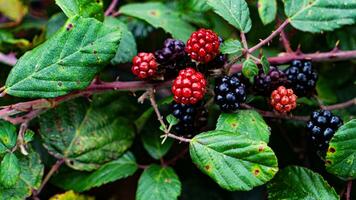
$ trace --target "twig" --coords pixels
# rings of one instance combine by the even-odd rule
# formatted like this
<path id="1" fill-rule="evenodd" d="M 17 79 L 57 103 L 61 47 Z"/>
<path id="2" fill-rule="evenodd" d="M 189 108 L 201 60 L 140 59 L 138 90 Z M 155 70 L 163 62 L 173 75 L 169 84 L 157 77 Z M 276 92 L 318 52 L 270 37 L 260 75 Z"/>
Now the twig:
<path id="1" fill-rule="evenodd" d="M 34 196 L 38 196 L 44 187 L 55 172 L 57 172 L 60 167 L 64 162 L 65 160 L 63 159 L 59 159 L 61 160 L 57 160 L 57 161 L 51 168 L 45 177 L 41 184 L 41 185 L 37 191 L 35 191 Z"/>
<path id="2" fill-rule="evenodd" d="M 278 65 L 285 64 L 289 63 L 294 60 L 304 60 L 306 59 L 311 60 L 314 62 L 338 61 L 345 60 L 356 59 L 356 50 L 351 50 L 353 51 L 333 51 L 321 53 L 319 52 L 307 54 L 295 52 L 293 53 L 285 53 L 280 55 L 280 56 L 268 58 L 269 63 L 272 65 Z M 231 69 L 232 73 L 235 73 L 241 71 L 242 65 L 243 64 L 234 64 Z M 256 64 L 260 64 L 260 62 L 256 62 Z"/>
<path id="3" fill-rule="evenodd" d="M 246 38 L 245 33 L 241 31 L 240 34 L 241 41 L 245 50 L 248 50 L 248 46 Z"/>
<path id="4" fill-rule="evenodd" d="M 112 0 L 112 1 L 108 8 L 105 12 L 105 16 L 108 16 L 112 14 L 119 1 L 120 0 Z"/>
<path id="5" fill-rule="evenodd" d="M 351 198 L 352 183 L 352 180 L 349 180 L 347 184 L 346 196 L 346 200 L 350 200 Z"/>
<path id="6" fill-rule="evenodd" d="M 282 32 L 285 27 L 289 24 L 289 20 L 288 19 L 286 20 L 271 34 L 265 39 L 263 40 L 261 40 L 261 42 L 257 44 L 248 50 L 249 53 L 251 53 L 260 48 L 271 41 L 272 39 Z"/>
<path id="7" fill-rule="evenodd" d="M 272 118 L 286 119 L 290 120 L 307 121 L 309 120 L 309 116 L 300 116 L 292 115 L 282 114 L 274 112 L 261 110 L 253 107 L 247 104 L 241 104 L 241 107 L 248 109 L 253 109 L 260 113 L 262 116 Z"/>
<path id="8" fill-rule="evenodd" d="M 328 106 L 321 106 L 322 109 L 327 110 L 331 110 L 342 109 L 352 106 L 356 105 L 356 98 L 349 100 L 345 102 L 341 103 Z"/>
<path id="9" fill-rule="evenodd" d="M 162 138 L 167 137 L 168 137 L 178 140 L 182 142 L 190 143 L 191 139 L 186 138 L 172 134 L 173 133 L 168 133 L 166 134 L 161 136 Z"/>
<path id="10" fill-rule="evenodd" d="M 151 90 L 153 89 L 149 90 L 149 97 L 151 104 L 151 105 L 153 108 L 157 116 L 157 118 L 163 128 L 165 133 L 168 133 L 168 129 L 164 121 L 163 122 L 163 118 L 162 115 L 161 115 L 156 102 L 153 90 Z"/>
<path id="11" fill-rule="evenodd" d="M 287 53 L 292 53 L 293 51 L 290 45 L 290 43 L 283 29 L 280 34 L 280 38 L 282 42 L 284 48 Z"/>
<path id="12" fill-rule="evenodd" d="M 14 53 L 4 54 L 0 52 L 0 62 L 1 62 L 8 65 L 13 66 L 16 64 L 17 60 L 17 58 L 16 58 Z"/>

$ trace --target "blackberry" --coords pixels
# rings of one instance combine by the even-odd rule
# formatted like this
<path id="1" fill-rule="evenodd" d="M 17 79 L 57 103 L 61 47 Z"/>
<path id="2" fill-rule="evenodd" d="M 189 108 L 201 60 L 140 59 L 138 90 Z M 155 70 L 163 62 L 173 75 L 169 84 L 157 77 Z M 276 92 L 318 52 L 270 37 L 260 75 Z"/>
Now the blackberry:
<path id="1" fill-rule="evenodd" d="M 312 64 L 310 61 L 306 61 L 294 60 L 291 64 L 286 70 L 285 73 L 287 76 L 288 81 L 290 85 L 299 97 L 300 96 L 309 96 L 314 93 L 315 93 L 315 88 L 316 82 L 318 77 L 316 72 L 313 69 Z"/>
<path id="2" fill-rule="evenodd" d="M 261 68 L 259 74 L 254 78 L 254 82 L 253 87 L 254 85 L 254 91 L 255 91 L 260 94 L 266 96 L 270 95 L 272 91 L 278 88 L 279 86 L 284 85 L 287 83 L 287 78 L 283 71 L 280 70 L 276 67 L 271 66 L 269 71 L 266 75 Z"/>
<path id="3" fill-rule="evenodd" d="M 181 135 L 185 135 L 193 133 L 193 134 L 198 133 L 201 128 L 207 125 L 207 111 L 204 107 L 202 102 L 199 103 L 194 105 L 188 105 L 176 103 L 174 102 L 171 107 L 172 111 L 172 113 L 176 118 L 180 120 L 179 123 L 172 127 L 173 132 Z"/>
<path id="4" fill-rule="evenodd" d="M 327 149 L 330 141 L 334 134 L 337 130 L 343 123 L 340 117 L 333 115 L 330 111 L 326 110 L 323 110 L 319 111 L 315 111 L 311 114 L 311 118 L 307 123 L 307 128 L 311 134 L 311 139 L 316 148 L 324 153 Z"/>
<path id="5" fill-rule="evenodd" d="M 216 80 L 214 91 L 215 93 L 215 100 L 216 104 L 220 107 L 221 111 L 226 112 L 233 112 L 237 110 L 240 106 L 240 103 L 244 102 L 246 99 L 245 85 L 239 80 L 238 75 L 239 74 L 235 74 L 231 76 L 225 76 Z"/>
<path id="6" fill-rule="evenodd" d="M 177 62 L 178 60 L 182 58 L 186 55 L 185 50 L 185 43 L 179 40 L 168 38 L 170 39 L 166 39 L 164 43 L 164 47 L 161 49 L 156 51 L 155 53 L 155 57 L 158 63 L 162 64 L 160 65 L 171 64 Z"/>

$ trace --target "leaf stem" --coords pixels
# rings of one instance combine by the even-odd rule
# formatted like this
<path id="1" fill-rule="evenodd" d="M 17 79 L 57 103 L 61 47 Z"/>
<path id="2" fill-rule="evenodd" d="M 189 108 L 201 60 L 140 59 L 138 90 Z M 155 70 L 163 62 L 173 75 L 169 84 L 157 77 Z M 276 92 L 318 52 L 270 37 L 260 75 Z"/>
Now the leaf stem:
<path id="1" fill-rule="evenodd" d="M 248 46 L 245 34 L 242 30 L 240 33 L 240 35 L 241 41 L 245 50 L 248 50 Z"/>
<path id="2" fill-rule="evenodd" d="M 41 185 L 37 191 L 35 191 L 33 196 L 38 196 L 44 187 L 55 172 L 57 172 L 60 167 L 64 162 L 65 160 L 63 159 L 59 159 L 61 160 L 57 160 L 56 162 L 51 168 L 45 177 L 41 184 Z"/>
<path id="3" fill-rule="evenodd" d="M 176 135 L 171 133 L 167 133 L 167 134 L 160 136 L 163 137 L 168 137 L 178 140 L 182 142 L 190 143 L 191 141 L 191 139 L 187 138 L 186 138 L 179 136 Z"/>

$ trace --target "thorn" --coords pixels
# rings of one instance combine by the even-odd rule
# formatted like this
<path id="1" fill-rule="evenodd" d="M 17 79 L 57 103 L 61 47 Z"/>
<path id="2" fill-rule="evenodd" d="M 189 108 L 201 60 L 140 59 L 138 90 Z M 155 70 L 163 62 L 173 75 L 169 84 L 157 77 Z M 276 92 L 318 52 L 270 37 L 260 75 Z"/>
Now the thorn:
<path id="1" fill-rule="evenodd" d="M 301 44 L 298 44 L 297 48 L 295 52 L 297 55 L 302 53 L 301 50 Z"/>
<path id="2" fill-rule="evenodd" d="M 339 49 L 340 40 L 338 40 L 335 44 L 335 46 L 332 50 L 331 52 L 337 52 L 341 49 Z"/>

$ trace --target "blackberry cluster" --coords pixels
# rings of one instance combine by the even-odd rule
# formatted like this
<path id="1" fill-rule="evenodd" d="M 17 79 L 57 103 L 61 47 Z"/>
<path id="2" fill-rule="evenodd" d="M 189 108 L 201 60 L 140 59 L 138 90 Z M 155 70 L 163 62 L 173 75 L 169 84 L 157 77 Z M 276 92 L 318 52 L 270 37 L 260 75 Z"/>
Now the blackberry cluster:
<path id="1" fill-rule="evenodd" d="M 185 50 L 185 45 L 183 41 L 178 40 L 169 38 L 165 40 L 164 45 L 162 49 L 156 51 L 155 54 L 156 61 L 162 65 L 173 63 L 174 63 L 181 58 L 182 58 L 186 55 Z"/>
<path id="2" fill-rule="evenodd" d="M 182 135 L 187 135 L 193 133 L 198 133 L 200 129 L 207 125 L 207 112 L 202 103 L 201 102 L 197 104 L 192 105 L 188 105 L 176 103 L 174 102 L 171 107 L 172 109 L 172 113 L 176 118 L 180 120 L 178 124 L 172 127 L 173 132 Z"/>
<path id="3" fill-rule="evenodd" d="M 246 99 L 245 85 L 239 80 L 238 75 L 239 74 L 235 74 L 231 76 L 225 76 L 216 80 L 214 91 L 215 93 L 215 100 L 216 104 L 220 107 L 221 111 L 226 112 L 233 112 L 237 110 L 240 106 L 240 103 L 244 102 Z"/>
<path id="4" fill-rule="evenodd" d="M 315 111 L 312 113 L 310 121 L 307 122 L 307 129 L 310 131 L 311 135 L 311 139 L 314 144 L 320 151 L 325 152 L 327 149 L 330 141 L 334 134 L 337 130 L 343 123 L 340 117 L 333 115 L 330 111 L 326 110 L 322 110 L 320 111 Z"/>
<path id="5" fill-rule="evenodd" d="M 290 85 L 299 97 L 300 96 L 309 96 L 315 92 L 315 88 L 316 82 L 318 77 L 316 72 L 313 70 L 312 65 L 310 61 L 306 61 L 294 60 L 291 64 L 286 70 L 285 73 L 287 76 L 288 81 Z"/>
<path id="6" fill-rule="evenodd" d="M 270 95 L 272 91 L 276 89 L 280 86 L 286 84 L 287 78 L 283 71 L 280 70 L 276 67 L 271 66 L 269 71 L 266 75 L 261 68 L 258 75 L 254 77 L 254 88 L 256 92 L 262 95 Z"/>

